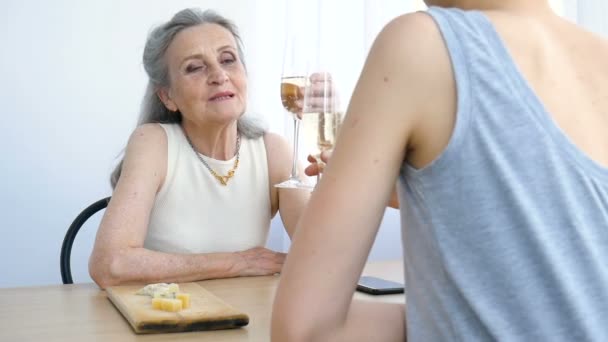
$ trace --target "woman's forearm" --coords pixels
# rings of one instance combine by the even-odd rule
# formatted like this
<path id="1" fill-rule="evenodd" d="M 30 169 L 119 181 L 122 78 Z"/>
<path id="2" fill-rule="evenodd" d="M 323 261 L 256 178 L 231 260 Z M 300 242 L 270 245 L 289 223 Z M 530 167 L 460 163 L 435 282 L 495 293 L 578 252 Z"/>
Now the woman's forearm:
<path id="1" fill-rule="evenodd" d="M 129 248 L 124 250 L 104 255 L 93 255 L 89 264 L 90 274 L 94 281 L 102 288 L 110 286 L 134 283 L 179 282 L 186 282 L 206 279 L 235 277 L 240 275 L 244 266 L 242 258 L 236 253 L 179 254 L 171 254 L 154 251 L 143 248 Z"/>

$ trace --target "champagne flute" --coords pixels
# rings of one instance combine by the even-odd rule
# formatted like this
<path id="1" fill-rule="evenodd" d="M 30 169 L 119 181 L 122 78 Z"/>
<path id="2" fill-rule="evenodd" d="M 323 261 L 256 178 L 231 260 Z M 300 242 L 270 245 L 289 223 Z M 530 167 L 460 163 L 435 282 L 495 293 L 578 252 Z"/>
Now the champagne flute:
<path id="1" fill-rule="evenodd" d="M 293 120 L 293 160 L 291 173 L 289 179 L 275 185 L 275 187 L 284 188 L 310 188 L 310 186 L 303 182 L 300 178 L 298 167 L 299 140 L 300 122 L 304 97 L 303 90 L 307 83 L 307 78 L 306 74 L 307 66 L 306 54 L 307 50 L 304 45 L 305 41 L 302 38 L 301 32 L 298 32 L 298 27 L 294 27 L 293 32 L 287 34 L 280 89 L 281 100 L 284 107 Z"/>
<path id="2" fill-rule="evenodd" d="M 316 6 L 317 14 L 314 27 L 311 31 L 314 35 L 313 44 L 309 51 L 310 60 L 307 75 L 307 82 L 304 87 L 304 99 L 302 113 L 302 137 L 301 148 L 315 158 L 321 169 L 323 164 L 320 155 L 325 151 L 333 149 L 337 139 L 345 111 L 352 89 L 348 89 L 352 80 L 352 71 L 344 67 L 344 63 L 349 57 L 344 55 L 343 51 L 345 35 L 351 34 L 336 26 L 336 16 L 344 10 L 338 2 L 316 0 L 311 6 Z M 316 178 L 318 182 L 322 176 L 318 173 Z"/>
<path id="3" fill-rule="evenodd" d="M 304 100 L 302 112 L 302 131 L 305 148 L 317 159 L 317 163 L 323 163 L 320 158 L 321 153 L 328 150 L 333 149 L 338 135 L 340 126 L 342 122 L 344 110 L 341 105 L 337 88 L 337 84 L 330 73 L 326 72 L 313 72 L 308 77 L 309 81 L 304 88 Z M 320 176 L 318 174 L 317 182 Z"/>

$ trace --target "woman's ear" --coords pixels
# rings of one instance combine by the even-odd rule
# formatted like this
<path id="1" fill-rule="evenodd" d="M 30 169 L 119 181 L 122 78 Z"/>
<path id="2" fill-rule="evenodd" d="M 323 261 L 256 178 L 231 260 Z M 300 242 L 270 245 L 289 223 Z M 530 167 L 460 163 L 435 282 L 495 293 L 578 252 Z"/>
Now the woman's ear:
<path id="1" fill-rule="evenodd" d="M 178 110 L 177 106 L 173 100 L 172 100 L 168 89 L 164 87 L 157 89 L 157 95 L 161 101 L 169 111 L 175 112 Z"/>

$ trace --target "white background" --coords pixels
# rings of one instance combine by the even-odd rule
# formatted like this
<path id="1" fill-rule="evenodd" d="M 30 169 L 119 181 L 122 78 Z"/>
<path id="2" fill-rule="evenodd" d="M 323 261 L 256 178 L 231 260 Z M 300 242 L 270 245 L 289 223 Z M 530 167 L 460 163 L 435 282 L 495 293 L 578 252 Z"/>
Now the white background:
<path id="1" fill-rule="evenodd" d="M 0 15 L 0 93 L 3 120 L 2 124 L 0 210 L 2 239 L 0 253 L 0 287 L 26 286 L 61 283 L 59 268 L 59 253 L 64 234 L 72 220 L 87 205 L 111 193 L 108 177 L 135 124 L 146 79 L 140 59 L 147 32 L 152 26 L 167 20 L 177 11 L 186 7 L 212 8 L 235 21 L 242 33 L 250 79 L 249 113 L 263 117 L 272 131 L 283 133 L 287 123 L 277 95 L 281 64 L 286 0 L 209 0 L 203 1 L 113 0 L 97 1 L 57 0 L 52 2 L 25 0 L 3 0 Z M 335 17 L 335 30 L 345 38 L 339 43 L 344 57 L 343 69 L 350 83 L 355 82 L 368 47 L 381 27 L 394 16 L 420 8 L 420 1 L 394 0 L 325 0 L 322 6 Z M 600 0 L 580 2 L 566 0 L 553 2 L 561 12 L 599 32 L 607 32 L 602 19 L 607 10 Z M 372 259 L 393 259 L 401 256 L 398 211 L 388 209 L 371 256 Z M 85 225 L 75 241 L 72 257 L 73 276 L 76 282 L 88 282 L 87 262 L 99 220 L 99 214 Z M 282 231 L 280 220 L 274 219 L 269 242 L 270 248 L 287 250 L 289 243 Z"/>

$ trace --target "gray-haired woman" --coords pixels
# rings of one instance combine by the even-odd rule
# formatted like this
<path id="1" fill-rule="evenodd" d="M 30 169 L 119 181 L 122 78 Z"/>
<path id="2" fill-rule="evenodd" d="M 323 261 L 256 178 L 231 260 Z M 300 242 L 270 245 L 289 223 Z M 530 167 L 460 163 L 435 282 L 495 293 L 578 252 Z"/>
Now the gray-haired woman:
<path id="1" fill-rule="evenodd" d="M 149 81 L 138 126 L 130 137 L 123 160 L 112 175 L 113 195 L 100 226 L 89 264 L 90 275 L 101 288 L 129 282 L 182 282 L 213 278 L 275 274 L 281 270 L 285 255 L 264 248 L 271 219 L 279 210 L 287 233 L 291 236 L 300 213 L 309 196 L 306 191 L 278 190 L 273 185 L 289 177 L 292 156 L 287 142 L 278 135 L 266 132 L 253 121 L 243 116 L 246 108 L 247 82 L 241 42 L 236 27 L 230 21 L 211 11 L 187 9 L 178 12 L 170 21 L 150 32 L 144 51 L 143 60 Z"/>

